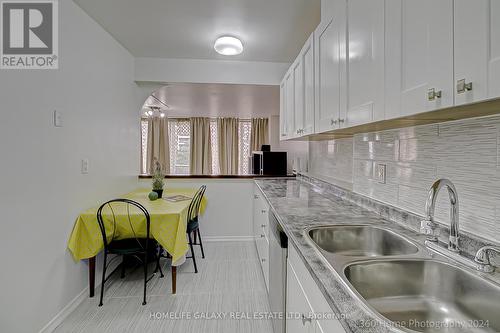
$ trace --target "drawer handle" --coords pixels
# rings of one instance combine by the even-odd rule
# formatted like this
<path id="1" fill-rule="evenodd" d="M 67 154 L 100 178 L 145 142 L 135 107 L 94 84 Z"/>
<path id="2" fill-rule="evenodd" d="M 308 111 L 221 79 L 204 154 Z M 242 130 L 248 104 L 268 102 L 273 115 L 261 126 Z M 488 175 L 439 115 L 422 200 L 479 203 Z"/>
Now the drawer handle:
<path id="1" fill-rule="evenodd" d="M 266 260 L 267 259 L 263 258 L 260 260 L 264 263 Z"/>
<path id="2" fill-rule="evenodd" d="M 465 79 L 462 79 L 457 81 L 457 93 L 461 94 L 467 91 L 471 91 L 472 89 L 472 82 L 468 82 L 467 84 Z"/>
<path id="3" fill-rule="evenodd" d="M 268 225 L 265 224 L 262 224 L 261 227 L 264 228 Z"/>
<path id="4" fill-rule="evenodd" d="M 261 213 L 265 214 L 266 212 L 267 214 L 267 210 L 261 210 Z"/>
<path id="5" fill-rule="evenodd" d="M 442 92 L 441 90 L 437 91 L 436 92 L 435 88 L 432 88 L 428 90 L 428 100 L 430 101 L 434 101 L 436 99 L 440 99 L 442 96 Z"/>
<path id="6" fill-rule="evenodd" d="M 304 327 L 307 324 L 305 323 L 310 323 L 312 322 L 312 318 L 304 316 L 306 315 L 304 314 L 302 314 L 302 323 Z"/>
<path id="7" fill-rule="evenodd" d="M 260 237 L 263 238 L 266 236 L 263 234 L 261 234 Z"/>

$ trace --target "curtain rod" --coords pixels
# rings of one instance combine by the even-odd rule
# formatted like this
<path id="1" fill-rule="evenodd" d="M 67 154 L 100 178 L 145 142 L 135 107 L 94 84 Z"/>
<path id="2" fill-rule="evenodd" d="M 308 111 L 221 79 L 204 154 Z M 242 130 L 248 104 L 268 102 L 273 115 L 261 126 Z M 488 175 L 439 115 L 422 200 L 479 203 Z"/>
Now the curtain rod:
<path id="1" fill-rule="evenodd" d="M 270 119 L 267 117 L 247 118 L 228 117 L 165 117 L 169 120 L 189 120 L 192 118 L 207 118 L 211 120 L 223 119 L 228 118 L 234 118 L 245 121 L 250 121 L 253 119 Z M 147 118 L 141 117 L 141 119 L 146 120 L 150 118 Z"/>

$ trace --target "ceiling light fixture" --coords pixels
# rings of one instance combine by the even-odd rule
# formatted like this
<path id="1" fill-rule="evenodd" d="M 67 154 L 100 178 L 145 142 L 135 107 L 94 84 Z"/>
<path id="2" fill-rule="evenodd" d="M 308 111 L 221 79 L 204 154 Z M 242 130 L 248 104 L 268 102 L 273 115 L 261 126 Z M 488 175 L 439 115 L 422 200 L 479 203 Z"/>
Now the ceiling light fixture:
<path id="1" fill-rule="evenodd" d="M 165 112 L 161 110 L 161 108 L 154 106 L 146 106 L 151 110 L 145 111 L 144 116 L 144 117 L 149 118 L 149 117 L 156 118 L 156 117 L 165 118 L 166 116 Z"/>
<path id="2" fill-rule="evenodd" d="M 220 37 L 215 41 L 214 48 L 216 52 L 222 55 L 226 55 L 228 56 L 241 54 L 243 51 L 243 45 L 241 41 L 237 38 L 229 36 L 224 36 Z"/>

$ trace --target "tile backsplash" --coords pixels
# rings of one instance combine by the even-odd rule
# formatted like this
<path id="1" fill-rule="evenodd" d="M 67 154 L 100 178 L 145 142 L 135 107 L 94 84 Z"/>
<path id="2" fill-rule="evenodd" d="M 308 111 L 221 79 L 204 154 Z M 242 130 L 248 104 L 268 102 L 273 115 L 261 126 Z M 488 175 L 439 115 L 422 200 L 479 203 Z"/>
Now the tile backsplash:
<path id="1" fill-rule="evenodd" d="M 461 229 L 484 238 L 500 242 L 500 116 L 494 116 L 392 130 L 373 133 L 359 134 L 351 138 L 310 143 L 309 152 L 310 174 L 336 179 L 340 182 L 351 183 L 355 192 L 423 216 L 428 191 L 433 182 L 440 178 L 448 178 L 457 186 L 460 204 L 460 219 Z M 448 192 L 444 189 L 439 195 L 436 210 L 436 220 L 449 225 L 449 205 Z M 376 170 L 378 163 L 386 166 L 386 183 L 380 183 Z"/>

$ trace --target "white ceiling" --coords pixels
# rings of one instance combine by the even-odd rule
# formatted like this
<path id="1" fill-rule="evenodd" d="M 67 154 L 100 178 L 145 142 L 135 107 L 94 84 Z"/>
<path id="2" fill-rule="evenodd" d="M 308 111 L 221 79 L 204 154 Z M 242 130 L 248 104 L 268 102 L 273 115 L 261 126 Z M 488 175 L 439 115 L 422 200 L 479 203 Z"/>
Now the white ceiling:
<path id="1" fill-rule="evenodd" d="M 279 86 L 251 85 L 227 84 L 201 84 L 183 83 L 181 84 L 169 84 L 156 90 L 146 101 L 143 108 L 143 112 L 149 106 L 159 107 L 167 113 L 168 117 L 238 117 L 242 118 L 261 117 L 266 117 L 279 114 Z"/>
<path id="2" fill-rule="evenodd" d="M 75 0 L 75 2 L 102 26 L 136 57 L 208 59 L 229 59 L 251 61 L 291 62 L 297 54 L 308 36 L 320 21 L 320 0 L 139 0 Z M 217 54 L 213 49 L 213 44 L 216 38 L 226 34 L 241 38 L 245 48 L 241 55 L 228 58 Z"/>

